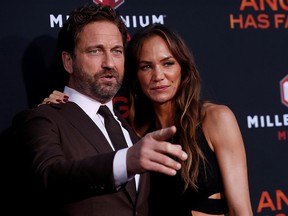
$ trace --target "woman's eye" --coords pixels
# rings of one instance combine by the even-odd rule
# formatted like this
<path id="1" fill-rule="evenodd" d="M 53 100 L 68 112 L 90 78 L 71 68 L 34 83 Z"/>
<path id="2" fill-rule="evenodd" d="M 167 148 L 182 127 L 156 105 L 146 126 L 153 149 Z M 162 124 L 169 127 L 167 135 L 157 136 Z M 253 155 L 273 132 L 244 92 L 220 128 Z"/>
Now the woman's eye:
<path id="1" fill-rule="evenodd" d="M 148 70 L 152 67 L 149 65 L 143 65 L 139 67 L 141 68 L 139 69 L 144 70 Z"/>
<path id="2" fill-rule="evenodd" d="M 167 62 L 163 65 L 167 66 L 171 66 L 175 64 L 174 62 Z"/>

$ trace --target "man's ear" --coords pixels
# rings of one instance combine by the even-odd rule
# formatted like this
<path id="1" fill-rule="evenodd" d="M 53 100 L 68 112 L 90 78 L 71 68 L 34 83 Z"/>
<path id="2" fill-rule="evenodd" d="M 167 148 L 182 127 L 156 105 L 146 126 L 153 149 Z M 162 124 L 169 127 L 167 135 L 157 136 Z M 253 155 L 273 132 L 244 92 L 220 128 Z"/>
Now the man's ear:
<path id="1" fill-rule="evenodd" d="M 65 51 L 63 51 L 61 55 L 62 59 L 63 65 L 66 71 L 70 74 L 74 73 L 73 72 L 73 62 L 71 54 Z"/>

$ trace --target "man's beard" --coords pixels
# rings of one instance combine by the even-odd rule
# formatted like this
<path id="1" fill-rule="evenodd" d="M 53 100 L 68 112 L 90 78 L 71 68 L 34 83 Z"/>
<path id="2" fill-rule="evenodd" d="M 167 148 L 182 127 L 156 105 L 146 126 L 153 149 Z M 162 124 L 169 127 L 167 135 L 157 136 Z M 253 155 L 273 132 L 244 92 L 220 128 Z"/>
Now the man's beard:
<path id="1" fill-rule="evenodd" d="M 116 94 L 119 90 L 122 84 L 123 78 L 124 77 L 120 77 L 118 73 L 113 69 L 103 70 L 99 71 L 93 76 L 88 75 L 83 69 L 76 64 L 73 64 L 73 77 L 76 89 L 77 90 L 82 93 L 87 95 L 103 103 L 110 101 Z M 115 78 L 116 82 L 110 82 L 100 81 L 100 77 L 104 76 L 109 73 Z"/>

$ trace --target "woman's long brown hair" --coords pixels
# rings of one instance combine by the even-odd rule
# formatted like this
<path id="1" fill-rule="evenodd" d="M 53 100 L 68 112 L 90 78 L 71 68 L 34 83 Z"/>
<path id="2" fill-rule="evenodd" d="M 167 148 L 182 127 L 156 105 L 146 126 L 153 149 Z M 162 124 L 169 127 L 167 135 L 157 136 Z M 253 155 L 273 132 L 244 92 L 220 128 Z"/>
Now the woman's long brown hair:
<path id="1" fill-rule="evenodd" d="M 176 109 L 174 123 L 177 128 L 177 133 L 176 137 L 177 141 L 188 154 L 188 159 L 182 163 L 181 175 L 183 180 L 185 183 L 185 190 L 189 187 L 197 189 L 197 179 L 199 171 L 199 166 L 200 162 L 205 162 L 205 158 L 197 143 L 197 127 L 199 126 L 201 119 L 201 110 L 202 104 L 200 99 L 201 83 L 200 77 L 192 53 L 180 36 L 166 27 L 160 24 L 153 24 L 143 29 L 134 35 L 128 45 L 126 56 L 126 62 L 125 67 L 126 69 L 125 76 L 130 92 L 130 107 L 129 120 L 136 133 L 140 136 L 144 135 L 151 123 L 155 122 L 156 117 L 151 100 L 145 96 L 137 79 L 137 75 L 139 58 L 142 46 L 146 39 L 150 38 L 156 35 L 161 37 L 166 42 L 174 57 L 177 60 L 181 67 L 181 82 L 177 93 L 175 96 L 174 101 Z"/>

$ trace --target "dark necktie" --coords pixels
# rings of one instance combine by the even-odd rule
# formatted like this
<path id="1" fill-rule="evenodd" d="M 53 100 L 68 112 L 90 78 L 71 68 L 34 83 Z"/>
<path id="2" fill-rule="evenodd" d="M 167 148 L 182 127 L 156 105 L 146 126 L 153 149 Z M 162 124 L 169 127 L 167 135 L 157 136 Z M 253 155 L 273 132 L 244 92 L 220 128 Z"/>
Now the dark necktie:
<path id="1" fill-rule="evenodd" d="M 124 137 L 123 133 L 119 124 L 113 116 L 109 109 L 106 105 L 101 105 L 98 111 L 99 114 L 104 117 L 104 121 L 105 127 L 107 131 L 111 141 L 115 149 L 116 150 L 117 150 L 128 147 Z M 136 199 L 136 190 L 135 181 L 134 179 L 127 182 L 126 188 L 129 192 L 133 201 L 134 203 Z"/>
<path id="2" fill-rule="evenodd" d="M 117 150 L 128 147 L 124 137 L 123 133 L 119 124 L 113 116 L 109 109 L 106 105 L 101 105 L 98 111 L 99 114 L 104 117 L 104 121 L 105 127 L 108 133 L 110 139 L 115 149 L 116 150 Z"/>

